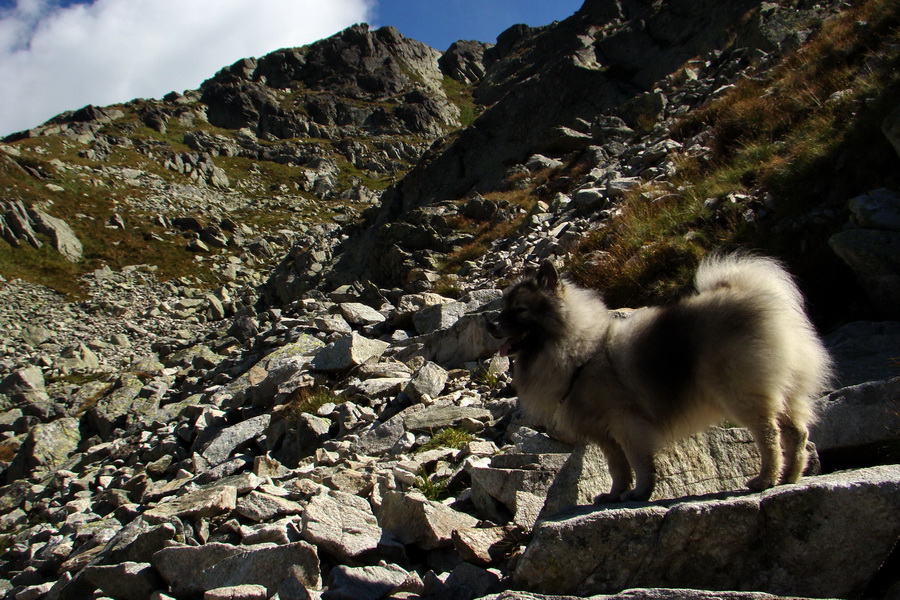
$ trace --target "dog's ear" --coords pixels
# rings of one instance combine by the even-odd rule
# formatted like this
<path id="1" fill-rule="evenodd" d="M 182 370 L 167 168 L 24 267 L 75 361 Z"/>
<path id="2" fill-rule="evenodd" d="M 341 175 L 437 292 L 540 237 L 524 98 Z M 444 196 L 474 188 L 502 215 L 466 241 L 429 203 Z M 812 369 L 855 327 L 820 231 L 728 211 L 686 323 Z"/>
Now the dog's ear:
<path id="1" fill-rule="evenodd" d="M 535 280 L 537 277 L 537 269 L 532 266 L 526 266 L 523 270 L 520 279 L 523 280 Z"/>
<path id="2" fill-rule="evenodd" d="M 555 290 L 559 284 L 559 275 L 553 263 L 549 259 L 545 259 L 541 262 L 536 279 L 539 287 L 549 290 Z"/>

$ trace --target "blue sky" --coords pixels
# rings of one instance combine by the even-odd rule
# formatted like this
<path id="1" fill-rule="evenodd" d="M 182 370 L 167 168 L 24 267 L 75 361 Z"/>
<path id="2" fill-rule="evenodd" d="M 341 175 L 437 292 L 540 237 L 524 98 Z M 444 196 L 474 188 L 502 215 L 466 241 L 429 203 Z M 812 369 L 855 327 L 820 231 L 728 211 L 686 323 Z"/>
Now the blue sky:
<path id="1" fill-rule="evenodd" d="M 494 42 L 499 34 L 512 25 L 522 23 L 532 26 L 546 25 L 556 20 L 561 20 L 570 16 L 579 9 L 584 0 L 381 0 L 375 5 L 373 25 L 392 25 L 408 37 L 424 42 L 444 52 L 454 41 L 462 39 Z"/>
<path id="2" fill-rule="evenodd" d="M 582 0 L 317 0 L 0 0 L 0 136 L 36 126 L 61 112 L 92 104 L 103 106 L 142 97 L 156 99 L 171 91 L 194 89 L 217 70 L 241 58 L 261 56 L 279 48 L 301 46 L 333 34 L 357 22 L 394 26 L 403 34 L 443 51 L 459 38 L 493 42 L 502 31 L 519 22 L 536 27 L 569 17 L 582 5 Z"/>

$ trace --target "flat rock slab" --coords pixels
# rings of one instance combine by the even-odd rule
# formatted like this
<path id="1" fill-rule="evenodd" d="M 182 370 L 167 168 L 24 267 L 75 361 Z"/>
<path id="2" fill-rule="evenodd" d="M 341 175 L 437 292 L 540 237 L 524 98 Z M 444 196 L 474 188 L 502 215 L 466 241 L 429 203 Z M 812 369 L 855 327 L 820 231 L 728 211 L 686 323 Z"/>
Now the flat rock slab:
<path id="1" fill-rule="evenodd" d="M 664 449 L 657 457 L 658 482 L 651 501 L 745 489 L 746 481 L 758 474 L 760 462 L 758 451 L 749 432 L 741 428 L 724 428 L 714 427 L 678 442 Z M 597 495 L 609 491 L 612 483 L 607 464 L 601 450 L 595 446 L 582 446 L 575 449 L 548 491 L 542 516 L 548 517 L 573 506 L 591 504 Z"/>
<path id="2" fill-rule="evenodd" d="M 780 600 L 785 597 L 759 592 L 737 591 L 712 591 L 688 589 L 654 588 L 644 589 L 628 589 L 617 594 L 593 596 L 586 600 Z M 477 600 L 585 600 L 581 597 L 537 594 L 518 591 L 505 591 L 498 594 L 484 596 Z M 788 600 L 804 600 L 793 595 Z"/>
<path id="3" fill-rule="evenodd" d="M 539 593 L 579 595 L 608 594 L 635 587 L 690 588 L 712 590 L 754 590 L 783 595 L 821 597 L 857 597 L 893 550 L 900 532 L 900 465 L 889 465 L 808 478 L 794 485 L 780 486 L 762 493 L 711 497 L 670 503 L 615 505 L 602 509 L 586 509 L 540 523 L 515 572 L 514 584 Z"/>
<path id="4" fill-rule="evenodd" d="M 265 587 L 270 597 L 281 583 L 292 578 L 298 578 L 306 587 L 317 588 L 321 583 L 318 557 L 315 547 L 302 541 L 284 545 L 268 544 L 236 547 L 223 544 L 209 544 L 198 547 L 171 547 L 158 551 L 153 557 L 151 563 L 169 585 L 172 593 L 177 596 L 192 596 L 217 588 L 247 585 L 257 585 Z"/>

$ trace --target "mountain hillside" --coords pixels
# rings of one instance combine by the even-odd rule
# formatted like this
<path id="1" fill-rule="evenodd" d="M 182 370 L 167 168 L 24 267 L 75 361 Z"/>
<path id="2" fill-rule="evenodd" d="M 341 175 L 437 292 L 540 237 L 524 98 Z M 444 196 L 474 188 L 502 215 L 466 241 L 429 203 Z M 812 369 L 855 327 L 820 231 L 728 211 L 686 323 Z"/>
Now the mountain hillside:
<path id="1" fill-rule="evenodd" d="M 897 598 L 900 530 L 900 371 L 900 109 L 900 4 L 895 0 L 836 2 L 588 0 L 571 18 L 541 27 L 512 26 L 492 44 L 462 40 L 439 52 L 392 29 L 356 25 L 319 42 L 228 65 L 195 89 L 118 105 L 75 109 L 0 142 L 0 594 L 9 599 L 380 599 L 533 600 L 556 598 Z M 744 483 L 758 471 L 759 458 L 748 432 L 727 422 L 675 444 L 658 456 L 659 484 L 649 502 L 594 505 L 611 481 L 599 449 L 560 442 L 520 411 L 507 359 L 484 325 L 500 308 L 503 288 L 527 267 L 548 258 L 575 282 L 600 290 L 611 308 L 669 302 L 688 292 L 695 267 L 707 253 L 739 248 L 775 256 L 795 275 L 837 367 L 833 389 L 818 400 L 808 473 L 798 483 L 749 494 Z"/>

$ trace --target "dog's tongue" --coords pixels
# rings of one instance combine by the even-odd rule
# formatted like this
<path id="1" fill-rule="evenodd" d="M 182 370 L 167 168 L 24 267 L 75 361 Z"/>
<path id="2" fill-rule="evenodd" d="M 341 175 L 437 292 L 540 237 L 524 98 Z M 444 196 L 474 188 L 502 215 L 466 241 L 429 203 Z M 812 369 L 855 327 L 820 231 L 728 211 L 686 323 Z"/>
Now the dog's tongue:
<path id="1" fill-rule="evenodd" d="M 498 349 L 498 354 L 502 357 L 506 357 L 509 353 L 513 344 L 509 341 L 505 341 L 501 346 L 499 350 Z"/>

